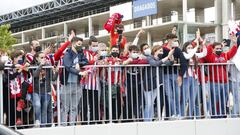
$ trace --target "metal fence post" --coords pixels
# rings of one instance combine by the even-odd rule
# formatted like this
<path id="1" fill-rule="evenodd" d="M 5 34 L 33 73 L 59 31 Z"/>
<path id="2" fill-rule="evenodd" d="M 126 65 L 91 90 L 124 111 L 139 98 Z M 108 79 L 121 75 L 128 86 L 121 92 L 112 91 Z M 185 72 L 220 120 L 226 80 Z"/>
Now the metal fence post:
<path id="1" fill-rule="evenodd" d="M 204 115 L 205 118 L 207 118 L 207 103 L 206 99 L 207 101 L 206 96 L 206 87 L 205 78 L 204 69 L 204 65 L 201 65 L 201 80 L 200 80 L 202 83 L 202 93 L 203 97 L 202 95 L 203 101 Z"/>
<path id="2" fill-rule="evenodd" d="M 60 86 L 59 77 L 58 75 L 57 82 L 57 114 L 58 122 L 58 126 L 62 125 L 61 124 L 61 116 L 59 115 L 61 115 L 60 111 L 61 113 L 60 104 Z"/>
<path id="3" fill-rule="evenodd" d="M 4 123 L 3 112 L 3 71 L 0 71 L 0 124 L 4 124 L 3 121 Z"/>
<path id="4" fill-rule="evenodd" d="M 157 67 L 156 71 L 157 69 L 157 75 L 156 73 L 157 77 L 156 80 L 157 78 L 157 109 L 158 119 L 160 122 L 161 118 L 161 113 L 160 100 L 160 89 L 161 91 L 160 87 L 159 74 L 159 67 Z"/>
<path id="5" fill-rule="evenodd" d="M 109 122 L 112 123 L 112 91 L 111 84 L 112 86 L 111 81 L 111 65 L 108 69 L 108 93 L 109 91 L 108 95 L 109 105 L 108 103 L 109 107 L 108 108 L 110 109 L 108 110 L 109 112 Z"/>

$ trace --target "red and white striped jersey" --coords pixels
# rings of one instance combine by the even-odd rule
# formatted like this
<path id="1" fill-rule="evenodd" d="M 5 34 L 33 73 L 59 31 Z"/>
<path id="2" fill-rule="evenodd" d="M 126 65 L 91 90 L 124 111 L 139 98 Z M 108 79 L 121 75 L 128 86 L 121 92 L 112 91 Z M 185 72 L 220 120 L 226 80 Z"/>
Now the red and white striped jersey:
<path id="1" fill-rule="evenodd" d="M 97 68 L 92 67 L 90 68 L 86 68 L 85 70 L 89 71 L 87 76 L 81 79 L 81 84 L 82 84 L 84 89 L 91 90 L 100 90 L 99 72 L 99 69 Z M 94 65 L 92 66 L 96 65 L 96 63 L 94 59 L 94 58 L 96 55 L 97 54 L 90 51 L 85 50 L 84 53 L 84 54 L 88 60 L 89 61 L 89 65 Z"/>
<path id="2" fill-rule="evenodd" d="M 26 58 L 27 62 L 32 63 L 34 56 L 35 55 L 31 53 L 27 53 L 26 56 Z"/>

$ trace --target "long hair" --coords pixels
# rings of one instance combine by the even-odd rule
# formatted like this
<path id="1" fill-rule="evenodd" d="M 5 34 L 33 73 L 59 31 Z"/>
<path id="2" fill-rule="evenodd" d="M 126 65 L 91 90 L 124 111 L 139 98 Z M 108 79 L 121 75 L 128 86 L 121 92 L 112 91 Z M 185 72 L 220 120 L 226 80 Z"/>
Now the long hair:
<path id="1" fill-rule="evenodd" d="M 192 44 L 191 43 L 189 40 L 187 43 L 186 41 L 183 45 L 182 51 L 186 53 L 187 53 L 187 47 Z M 194 53 L 194 56 L 192 58 L 194 62 L 194 68 L 197 69 L 198 65 L 198 60 L 196 55 Z"/>
<path id="2" fill-rule="evenodd" d="M 39 61 L 37 59 L 41 53 L 44 53 L 41 51 L 39 52 L 38 52 L 34 55 L 33 60 L 31 63 L 31 65 L 38 65 L 39 63 Z"/>

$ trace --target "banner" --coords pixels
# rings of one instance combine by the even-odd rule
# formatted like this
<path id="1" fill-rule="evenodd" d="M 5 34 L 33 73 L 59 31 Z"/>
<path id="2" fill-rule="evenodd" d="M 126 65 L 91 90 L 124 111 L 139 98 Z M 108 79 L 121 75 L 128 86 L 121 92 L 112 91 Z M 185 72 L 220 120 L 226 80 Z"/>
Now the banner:
<path id="1" fill-rule="evenodd" d="M 137 18 L 150 15 L 157 14 L 157 0 L 133 0 L 133 18 Z"/>

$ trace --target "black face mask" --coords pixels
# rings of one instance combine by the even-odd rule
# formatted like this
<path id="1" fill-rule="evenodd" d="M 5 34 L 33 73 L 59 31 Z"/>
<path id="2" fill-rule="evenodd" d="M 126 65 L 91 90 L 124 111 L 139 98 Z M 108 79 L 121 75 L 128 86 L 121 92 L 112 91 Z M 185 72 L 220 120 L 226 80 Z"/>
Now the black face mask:
<path id="1" fill-rule="evenodd" d="M 75 48 L 78 53 L 82 53 L 83 51 L 82 46 L 75 46 Z"/>
<path id="2" fill-rule="evenodd" d="M 123 32 L 123 30 L 118 29 L 117 32 L 118 34 L 122 34 Z"/>
<path id="3" fill-rule="evenodd" d="M 119 53 L 117 52 L 112 52 L 111 55 L 116 58 L 117 57 L 119 57 Z"/>
<path id="4" fill-rule="evenodd" d="M 240 44 L 240 37 L 238 37 L 237 40 L 237 45 L 239 48 Z"/>
<path id="5" fill-rule="evenodd" d="M 34 51 L 37 52 L 38 52 L 42 51 L 42 47 L 40 46 L 36 46 L 38 47 L 35 47 Z"/>
<path id="6" fill-rule="evenodd" d="M 216 53 L 219 57 L 221 55 L 222 51 L 223 50 L 219 51 L 216 51 Z"/>
<path id="7" fill-rule="evenodd" d="M 158 54 L 159 61 L 160 60 L 161 60 L 163 56 L 163 54 Z"/>
<path id="8" fill-rule="evenodd" d="M 21 58 L 19 61 L 18 59 L 18 64 L 23 64 L 24 62 L 23 58 L 22 60 Z"/>

